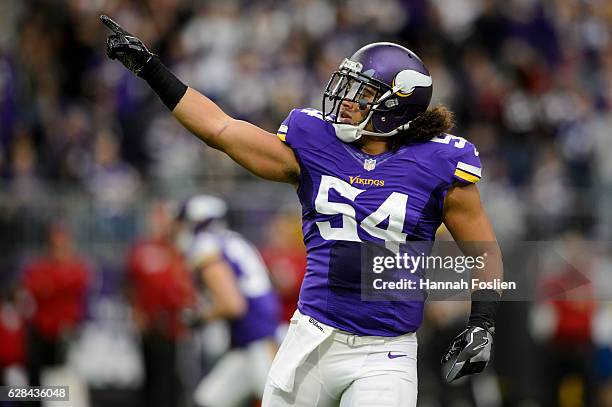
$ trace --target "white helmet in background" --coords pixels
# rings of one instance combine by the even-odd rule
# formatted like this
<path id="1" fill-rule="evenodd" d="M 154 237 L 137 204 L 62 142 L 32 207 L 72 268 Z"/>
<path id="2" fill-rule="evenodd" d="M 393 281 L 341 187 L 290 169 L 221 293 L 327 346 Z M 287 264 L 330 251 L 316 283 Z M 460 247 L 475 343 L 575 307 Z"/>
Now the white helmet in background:
<path id="1" fill-rule="evenodd" d="M 179 206 L 178 210 L 177 219 L 199 225 L 203 223 L 208 223 L 213 220 L 223 219 L 226 216 L 228 209 L 227 205 L 223 199 L 210 195 L 202 194 L 188 198 Z"/>
<path id="2" fill-rule="evenodd" d="M 191 244 L 193 237 L 201 231 L 207 228 L 212 224 L 223 224 L 223 221 L 228 211 L 228 206 L 223 199 L 210 195 L 202 194 L 190 197 L 184 200 L 177 209 L 176 219 L 184 224 L 177 236 L 177 245 L 181 250 L 186 251 Z"/>

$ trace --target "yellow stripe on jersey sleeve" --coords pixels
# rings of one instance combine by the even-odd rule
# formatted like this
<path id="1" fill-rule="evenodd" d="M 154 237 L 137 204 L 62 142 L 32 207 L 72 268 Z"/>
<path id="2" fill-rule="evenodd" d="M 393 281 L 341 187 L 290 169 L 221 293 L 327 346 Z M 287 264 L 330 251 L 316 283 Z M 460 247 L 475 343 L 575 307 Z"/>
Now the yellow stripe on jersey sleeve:
<path id="1" fill-rule="evenodd" d="M 479 181 L 481 179 L 478 177 L 461 170 L 457 168 L 454 174 L 456 176 L 459 178 L 468 182 L 475 183 Z"/>
<path id="2" fill-rule="evenodd" d="M 277 136 L 281 141 L 286 142 L 286 134 L 284 133 L 279 133 L 281 132 L 277 133 Z"/>

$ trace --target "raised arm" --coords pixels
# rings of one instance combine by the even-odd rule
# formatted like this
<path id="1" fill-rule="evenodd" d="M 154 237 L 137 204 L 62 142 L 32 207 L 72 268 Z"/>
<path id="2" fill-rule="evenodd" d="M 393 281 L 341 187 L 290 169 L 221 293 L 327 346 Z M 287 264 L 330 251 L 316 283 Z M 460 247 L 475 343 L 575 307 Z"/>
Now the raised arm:
<path id="1" fill-rule="evenodd" d="M 103 15 L 100 20 L 114 33 L 107 38 L 107 55 L 112 59 L 117 59 L 133 72 L 144 79 L 158 95 L 174 116 L 182 125 L 211 147 L 221 150 L 242 166 L 257 176 L 270 180 L 298 184 L 300 169 L 292 150 L 274 135 L 252 124 L 232 118 L 221 110 L 215 103 L 197 91 L 186 86 L 169 71 L 161 62 L 158 57 L 151 53 L 138 38 L 126 31 L 110 18 Z"/>

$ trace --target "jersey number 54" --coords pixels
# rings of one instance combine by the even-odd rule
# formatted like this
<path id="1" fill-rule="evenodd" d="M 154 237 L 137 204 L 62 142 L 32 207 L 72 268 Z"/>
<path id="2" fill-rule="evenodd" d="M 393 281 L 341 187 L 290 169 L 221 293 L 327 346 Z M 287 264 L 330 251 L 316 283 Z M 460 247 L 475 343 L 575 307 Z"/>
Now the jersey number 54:
<path id="1" fill-rule="evenodd" d="M 355 187 L 344 181 L 333 176 L 323 175 L 321 181 L 315 201 L 315 208 L 318 213 L 328 215 L 342 215 L 342 227 L 332 227 L 329 221 L 315 222 L 323 239 L 328 240 L 361 241 L 358 234 L 358 226 L 374 237 L 379 238 L 387 242 L 405 242 L 407 234 L 403 232 L 408 196 L 402 193 L 394 192 L 372 213 L 357 225 L 355 208 L 349 204 L 329 201 L 329 191 L 332 189 L 348 200 L 355 201 L 358 195 L 366 191 Z M 386 229 L 380 228 L 378 225 L 388 218 L 388 225 Z"/>

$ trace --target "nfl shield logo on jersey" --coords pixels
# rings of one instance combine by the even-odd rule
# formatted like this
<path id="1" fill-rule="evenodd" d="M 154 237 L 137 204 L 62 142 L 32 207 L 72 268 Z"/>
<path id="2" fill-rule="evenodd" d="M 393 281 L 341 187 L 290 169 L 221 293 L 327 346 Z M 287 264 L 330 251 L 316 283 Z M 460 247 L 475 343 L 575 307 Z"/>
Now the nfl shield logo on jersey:
<path id="1" fill-rule="evenodd" d="M 368 171 L 370 171 L 374 169 L 376 165 L 376 159 L 365 159 L 364 164 L 364 169 Z"/>

